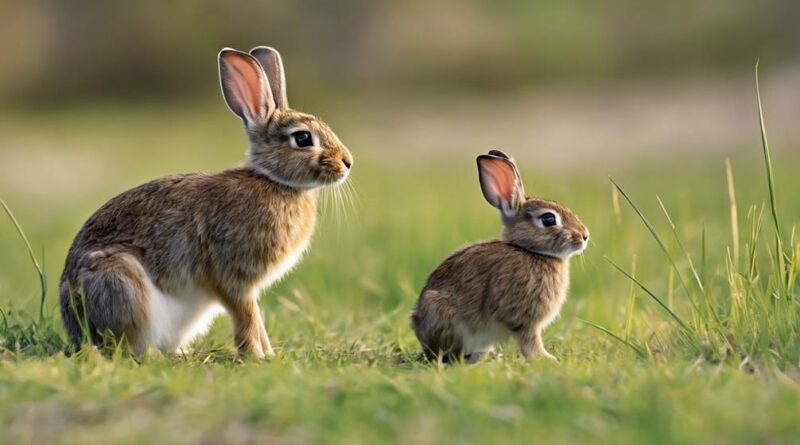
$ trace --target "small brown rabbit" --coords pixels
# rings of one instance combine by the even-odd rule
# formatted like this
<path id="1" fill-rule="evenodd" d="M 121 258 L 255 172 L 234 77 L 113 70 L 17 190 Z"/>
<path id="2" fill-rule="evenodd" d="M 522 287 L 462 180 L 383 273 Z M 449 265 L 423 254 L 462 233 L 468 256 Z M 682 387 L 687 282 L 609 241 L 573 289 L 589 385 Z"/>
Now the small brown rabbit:
<path id="1" fill-rule="evenodd" d="M 471 245 L 452 254 L 430 275 L 411 315 L 411 325 L 427 357 L 435 360 L 440 355 L 444 362 L 464 356 L 466 363 L 473 363 L 492 350 L 495 343 L 512 335 L 516 340 L 524 358 L 542 356 L 553 358 L 545 349 L 542 339 L 542 330 L 556 318 L 565 299 L 569 281 L 568 258 L 587 248 L 589 232 L 575 214 L 556 202 L 526 197 L 519 173 L 513 161 L 501 151 L 493 150 L 477 158 L 480 185 L 485 199 L 500 211 L 503 227 L 502 239 Z"/>
<path id="2" fill-rule="evenodd" d="M 219 72 L 223 95 L 230 109 L 243 120 L 249 146 L 245 165 L 213 174 L 198 173 L 169 176 L 144 184 L 114 197 L 89 218 L 75 238 L 68 254 L 60 285 L 61 314 L 68 337 L 76 345 L 81 342 L 85 325 L 93 342 L 100 345 L 104 332 L 127 340 L 138 355 L 150 346 L 167 352 L 183 351 L 196 336 L 205 331 L 214 317 L 224 309 L 233 319 L 235 343 L 240 352 L 260 357 L 274 354 L 257 303 L 260 292 L 291 269 L 306 251 L 315 225 L 318 188 L 345 181 L 353 161 L 347 149 L 322 119 L 289 108 L 281 57 L 275 49 L 259 46 L 248 53 L 226 48 L 218 54 Z"/>

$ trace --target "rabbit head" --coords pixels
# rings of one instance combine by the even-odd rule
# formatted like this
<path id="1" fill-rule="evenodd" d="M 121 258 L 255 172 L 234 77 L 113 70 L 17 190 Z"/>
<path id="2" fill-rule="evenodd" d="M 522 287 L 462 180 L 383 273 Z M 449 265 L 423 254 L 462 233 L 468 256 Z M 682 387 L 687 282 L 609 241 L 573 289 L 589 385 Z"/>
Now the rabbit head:
<path id="1" fill-rule="evenodd" d="M 306 189 L 339 183 L 347 178 L 353 161 L 351 154 L 327 124 L 317 117 L 291 109 L 288 104 L 284 71 L 280 55 L 276 50 L 268 47 L 256 47 L 248 53 L 226 48 L 219 53 L 219 72 L 222 91 L 226 102 L 230 109 L 243 120 L 249 143 L 247 162 L 252 168 L 276 182 L 292 188 Z"/>
<path id="2" fill-rule="evenodd" d="M 514 161 L 500 150 L 491 150 L 488 154 L 478 156 L 477 160 L 480 185 L 485 199 L 500 211 L 504 227 L 502 240 L 535 253 L 565 259 L 582 252 L 588 245 L 589 231 L 575 214 L 568 208 L 554 201 L 527 197 L 525 193 L 520 175 Z"/>

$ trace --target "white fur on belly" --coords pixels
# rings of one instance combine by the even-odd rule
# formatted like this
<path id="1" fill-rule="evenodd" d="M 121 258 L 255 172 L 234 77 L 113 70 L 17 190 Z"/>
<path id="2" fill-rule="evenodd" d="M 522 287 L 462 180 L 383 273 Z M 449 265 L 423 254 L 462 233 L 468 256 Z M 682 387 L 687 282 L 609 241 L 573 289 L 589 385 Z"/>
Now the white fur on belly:
<path id="1" fill-rule="evenodd" d="M 158 288 L 137 259 L 126 255 L 125 260 L 131 268 L 135 268 L 144 283 L 146 296 L 146 322 L 140 333 L 134 348 L 137 354 L 143 353 L 148 346 L 156 348 L 164 352 L 179 352 L 187 347 L 196 336 L 206 331 L 215 317 L 224 311 L 217 299 L 193 285 L 189 285 L 171 294 L 163 292 Z"/>
<path id="2" fill-rule="evenodd" d="M 147 346 L 153 347 L 165 352 L 182 352 L 197 336 L 206 332 L 216 316 L 225 311 L 216 296 L 206 292 L 191 283 L 171 293 L 162 292 L 156 285 L 137 260 L 131 258 L 127 261 L 138 270 L 145 284 L 147 296 L 147 322 L 135 347 L 137 353 L 142 353 Z M 256 286 L 254 292 L 256 297 L 265 288 L 279 279 L 292 269 L 301 258 L 309 244 L 310 237 L 271 268 Z"/>
<path id="3" fill-rule="evenodd" d="M 279 280 L 297 264 L 307 249 L 310 243 L 310 235 L 297 248 L 290 252 L 283 258 L 269 269 L 260 282 L 255 287 L 254 294 L 257 299 L 262 291 L 275 282 Z"/>
<path id="4" fill-rule="evenodd" d="M 147 324 L 142 333 L 142 348 L 146 345 L 156 348 L 164 352 L 178 352 L 185 351 L 189 344 L 198 336 L 206 332 L 214 318 L 223 312 L 223 308 L 212 295 L 205 293 L 194 286 L 189 286 L 174 293 L 174 295 L 165 293 L 159 290 L 148 276 L 146 282 L 148 296 L 147 301 Z"/>
<path id="5" fill-rule="evenodd" d="M 223 312 L 223 307 L 214 299 L 195 288 L 187 288 L 179 291 L 175 296 L 161 292 L 157 289 L 153 289 L 149 294 L 148 305 L 148 324 L 143 336 L 147 344 L 165 352 L 178 352 L 185 351 L 189 344 L 198 336 L 206 332 L 215 317 Z"/>
<path id="6" fill-rule="evenodd" d="M 495 322 L 490 322 L 485 325 L 478 327 L 468 327 L 462 324 L 457 325 L 457 331 L 461 336 L 462 345 L 464 354 L 467 355 L 478 352 L 487 352 L 493 350 L 494 345 L 499 342 L 505 340 L 508 336 L 508 329 Z"/>

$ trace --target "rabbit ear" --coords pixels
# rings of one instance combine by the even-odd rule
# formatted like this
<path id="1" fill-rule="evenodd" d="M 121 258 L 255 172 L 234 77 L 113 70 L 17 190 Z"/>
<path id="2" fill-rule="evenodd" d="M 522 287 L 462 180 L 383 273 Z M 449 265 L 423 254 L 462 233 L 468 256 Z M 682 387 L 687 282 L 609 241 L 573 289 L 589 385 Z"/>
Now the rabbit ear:
<path id="1" fill-rule="evenodd" d="M 500 210 L 504 217 L 513 217 L 525 201 L 525 196 L 523 187 L 515 166 L 509 158 L 500 152 L 502 156 L 494 154 L 478 156 L 477 161 L 479 172 L 479 180 L 484 197 L 492 205 Z"/>
<path id="2" fill-rule="evenodd" d="M 502 158 L 510 162 L 512 166 L 515 173 L 516 177 L 520 187 L 524 191 L 524 187 L 522 185 L 522 179 L 517 167 L 513 159 L 508 156 L 508 155 L 501 151 L 496 149 L 493 149 L 488 152 L 488 155 L 496 157 Z"/>
<path id="3" fill-rule="evenodd" d="M 277 50 L 266 46 L 260 46 L 251 49 L 250 54 L 257 59 L 265 71 L 277 109 L 282 110 L 288 109 L 288 102 L 286 88 L 285 75 L 281 57 Z"/>
<path id="4" fill-rule="evenodd" d="M 249 54 L 232 49 L 226 48 L 219 53 L 219 72 L 222 91 L 227 104 L 234 113 L 244 120 L 248 127 L 258 124 L 266 123 L 275 109 L 275 103 L 267 79 L 259 62 Z"/>

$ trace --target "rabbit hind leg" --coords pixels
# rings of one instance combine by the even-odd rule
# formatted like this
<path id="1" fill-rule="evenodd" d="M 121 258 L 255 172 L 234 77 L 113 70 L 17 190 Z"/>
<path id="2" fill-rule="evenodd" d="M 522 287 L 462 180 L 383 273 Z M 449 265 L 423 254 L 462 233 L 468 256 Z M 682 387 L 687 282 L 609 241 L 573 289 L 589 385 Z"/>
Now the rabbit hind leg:
<path id="1" fill-rule="evenodd" d="M 447 294 L 436 290 L 425 290 L 411 316 L 411 325 L 419 341 L 428 360 L 433 361 L 441 360 L 447 362 L 458 359 L 463 350 L 462 337 L 457 331 L 454 321 L 454 314 Z"/>
<path id="2" fill-rule="evenodd" d="M 68 296 L 73 304 L 78 297 L 85 301 L 85 314 L 70 314 L 71 317 L 84 316 L 88 333 L 93 344 L 100 346 L 104 343 L 103 336 L 110 333 L 117 342 L 124 338 L 137 354 L 141 354 L 145 347 L 141 333 L 147 321 L 147 287 L 138 258 L 138 251 L 124 248 L 110 248 L 91 252 L 88 256 L 87 266 L 80 271 L 78 277 L 78 294 Z M 62 313 L 77 305 L 66 305 L 62 304 Z M 70 333 L 73 341 L 80 338 L 80 334 Z"/>

